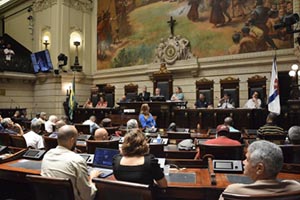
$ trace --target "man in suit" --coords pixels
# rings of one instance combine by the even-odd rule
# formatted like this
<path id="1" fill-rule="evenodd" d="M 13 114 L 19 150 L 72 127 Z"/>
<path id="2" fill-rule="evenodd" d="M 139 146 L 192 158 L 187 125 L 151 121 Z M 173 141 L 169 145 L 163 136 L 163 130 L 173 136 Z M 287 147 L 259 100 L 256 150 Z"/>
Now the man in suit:
<path id="1" fill-rule="evenodd" d="M 231 99 L 230 95 L 226 93 L 225 93 L 223 97 L 223 98 L 220 99 L 218 106 L 220 108 L 235 108 L 235 104 L 233 100 L 234 99 Z"/>
<path id="2" fill-rule="evenodd" d="M 269 195 L 295 191 L 299 191 L 300 185 L 297 181 L 293 180 L 280 180 L 276 178 L 282 167 L 283 163 L 283 155 L 280 147 L 273 143 L 263 140 L 262 140 L 251 143 L 246 154 L 246 158 L 243 162 L 244 166 L 244 174 L 252 179 L 255 183 L 248 184 L 244 184 L 238 183 L 229 185 L 224 192 L 247 195 L 256 195 L 260 194 Z M 222 194 L 219 200 L 223 200 Z"/>
<path id="3" fill-rule="evenodd" d="M 150 92 L 147 92 L 147 87 L 145 86 L 144 85 L 143 90 L 140 94 L 139 92 L 139 97 L 141 101 L 149 101 L 150 99 Z"/>

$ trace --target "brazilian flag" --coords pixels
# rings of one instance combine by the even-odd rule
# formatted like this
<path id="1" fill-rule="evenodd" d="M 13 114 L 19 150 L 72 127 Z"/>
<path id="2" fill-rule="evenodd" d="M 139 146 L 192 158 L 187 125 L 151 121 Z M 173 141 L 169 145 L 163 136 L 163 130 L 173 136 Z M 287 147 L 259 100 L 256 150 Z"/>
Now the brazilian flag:
<path id="1" fill-rule="evenodd" d="M 75 91 L 75 75 L 74 75 L 72 84 L 72 88 L 70 92 L 69 103 L 68 101 L 69 111 L 69 117 L 72 122 L 73 118 L 74 111 L 76 107 Z"/>

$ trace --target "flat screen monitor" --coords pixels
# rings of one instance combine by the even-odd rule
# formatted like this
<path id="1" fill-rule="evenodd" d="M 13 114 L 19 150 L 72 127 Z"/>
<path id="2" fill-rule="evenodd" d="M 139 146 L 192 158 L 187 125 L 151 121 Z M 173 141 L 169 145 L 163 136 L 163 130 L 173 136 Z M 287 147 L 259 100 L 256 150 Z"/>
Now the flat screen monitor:
<path id="1" fill-rule="evenodd" d="M 152 101 L 154 102 L 155 101 L 166 101 L 165 97 L 163 96 L 153 96 L 150 98 L 151 100 Z"/>
<path id="2" fill-rule="evenodd" d="M 50 54 L 48 50 L 44 50 L 42 51 L 41 51 L 31 54 L 31 58 L 34 70 L 34 73 L 43 72 L 50 72 L 53 68 L 53 66 L 51 60 Z"/>

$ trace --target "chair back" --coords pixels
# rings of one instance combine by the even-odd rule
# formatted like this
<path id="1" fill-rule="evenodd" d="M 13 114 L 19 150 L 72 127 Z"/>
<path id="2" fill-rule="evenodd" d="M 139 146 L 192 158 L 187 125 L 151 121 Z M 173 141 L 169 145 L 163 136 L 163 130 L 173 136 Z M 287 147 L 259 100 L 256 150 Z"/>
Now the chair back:
<path id="1" fill-rule="evenodd" d="M 0 132 L 0 145 L 6 146 L 10 146 L 11 145 L 11 141 L 10 136 L 8 133 L 4 133 Z"/>
<path id="2" fill-rule="evenodd" d="M 280 144 L 284 144 L 285 140 L 287 135 L 283 134 L 277 134 L 271 133 L 269 134 L 268 133 L 261 135 L 259 134 L 257 135 L 259 139 L 261 139 L 269 141 L 279 145 Z"/>
<path id="3" fill-rule="evenodd" d="M 108 133 L 110 135 L 114 135 L 115 133 L 115 131 L 119 130 L 120 127 L 118 126 L 115 126 L 111 127 L 104 127 Z"/>
<path id="4" fill-rule="evenodd" d="M 86 134 L 90 134 L 90 125 L 76 124 L 75 125 L 76 130 L 77 128 L 78 133 Z"/>
<path id="5" fill-rule="evenodd" d="M 58 143 L 56 138 L 52 138 L 47 136 L 42 136 L 43 138 L 45 149 L 47 151 L 53 148 L 57 148 L 55 147 L 59 144 Z"/>
<path id="6" fill-rule="evenodd" d="M 18 135 L 14 135 L 10 134 L 11 141 L 11 145 L 14 147 L 25 148 L 27 148 L 27 144 L 25 138 L 22 136 Z"/>
<path id="7" fill-rule="evenodd" d="M 200 158 L 202 158 L 206 155 L 210 154 L 213 155 L 214 159 L 231 160 L 243 160 L 244 158 L 244 145 L 234 146 L 215 145 L 209 145 L 199 143 L 200 153 Z"/>
<path id="8" fill-rule="evenodd" d="M 35 175 L 26 175 L 26 178 L 30 183 L 33 187 L 35 195 L 35 199 L 38 200 L 74 200 L 74 196 L 72 184 L 71 180 L 68 178 L 62 178 L 46 177 Z"/>
<path id="9" fill-rule="evenodd" d="M 114 199 L 131 200 L 153 200 L 151 188 L 149 185 L 144 184 L 134 183 L 122 181 L 103 179 L 98 178 L 94 178 L 93 181 L 96 185 L 97 189 L 98 189 L 97 200 L 110 200 Z"/>
<path id="10" fill-rule="evenodd" d="M 191 139 L 191 135 L 190 133 L 182 132 L 174 132 L 168 131 L 170 132 L 167 132 L 169 140 L 170 139 Z"/>
<path id="11" fill-rule="evenodd" d="M 98 148 L 104 148 L 115 149 L 119 149 L 119 140 L 106 140 L 102 141 L 94 140 L 86 140 L 87 152 L 87 153 L 92 154 L 94 154 L 97 147 Z"/>
<path id="12" fill-rule="evenodd" d="M 282 150 L 284 159 L 284 163 L 289 163 L 300 164 L 300 145 L 280 145 L 280 147 Z"/>
<path id="13" fill-rule="evenodd" d="M 300 198 L 300 189 L 299 191 L 293 192 L 276 193 L 272 194 L 256 194 L 250 195 L 242 194 L 238 194 L 223 192 L 222 197 L 223 195 L 224 200 L 263 200 L 267 199 L 274 200 L 299 200 Z"/>
<path id="14" fill-rule="evenodd" d="M 149 145 L 149 149 L 150 149 L 149 153 L 154 155 L 155 157 L 159 158 L 163 158 L 165 157 L 164 146 L 166 145 L 162 144 L 154 144 L 150 143 Z"/>

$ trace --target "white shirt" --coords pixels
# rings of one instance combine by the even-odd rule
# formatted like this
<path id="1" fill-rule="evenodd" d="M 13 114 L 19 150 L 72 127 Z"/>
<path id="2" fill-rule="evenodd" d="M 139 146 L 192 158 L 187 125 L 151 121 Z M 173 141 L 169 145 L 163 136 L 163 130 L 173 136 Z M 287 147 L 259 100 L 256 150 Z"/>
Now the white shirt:
<path id="1" fill-rule="evenodd" d="M 14 55 L 15 54 L 13 50 L 7 48 L 5 49 L 4 50 L 5 58 L 7 61 L 11 61 L 12 55 Z"/>
<path id="2" fill-rule="evenodd" d="M 94 122 L 90 120 L 87 120 L 83 122 L 83 125 L 89 125 L 90 127 L 90 133 L 92 134 L 94 129 L 96 129 L 100 128 L 99 125 L 98 125 Z"/>
<path id="3" fill-rule="evenodd" d="M 43 139 L 41 135 L 39 135 L 33 131 L 30 131 L 23 135 L 24 139 L 25 138 L 27 145 L 27 147 L 31 147 L 36 149 L 40 149 L 44 148 L 44 146 Z"/>
<path id="4" fill-rule="evenodd" d="M 53 126 L 55 126 L 55 123 L 52 122 L 48 120 L 48 121 L 45 122 L 45 129 L 48 133 L 52 133 L 53 131 Z"/>
<path id="5" fill-rule="evenodd" d="M 244 106 L 244 108 L 261 108 L 261 100 L 259 99 L 258 98 L 255 102 L 252 98 L 248 100 Z"/>
<path id="6" fill-rule="evenodd" d="M 41 175 L 44 176 L 51 177 L 70 178 L 71 182 L 72 182 L 75 200 L 89 200 L 93 199 L 95 195 L 97 190 L 95 185 L 89 183 L 88 176 L 88 172 L 86 162 L 81 156 L 66 148 L 58 145 L 55 149 L 50 149 L 45 155 L 42 161 L 41 170 Z"/>

